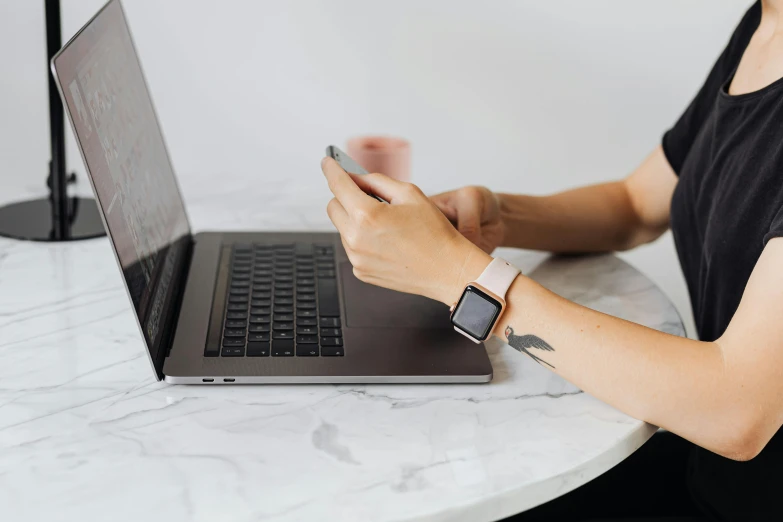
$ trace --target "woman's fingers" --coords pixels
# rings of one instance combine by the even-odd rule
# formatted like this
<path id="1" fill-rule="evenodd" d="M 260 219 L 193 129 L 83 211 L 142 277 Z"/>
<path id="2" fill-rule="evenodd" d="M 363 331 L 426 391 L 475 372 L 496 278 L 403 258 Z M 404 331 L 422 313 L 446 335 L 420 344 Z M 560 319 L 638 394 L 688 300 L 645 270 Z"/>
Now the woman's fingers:
<path id="1" fill-rule="evenodd" d="M 365 208 L 373 200 L 367 196 L 367 194 L 360 189 L 348 173 L 344 171 L 334 159 L 325 156 L 321 163 L 322 170 L 327 180 L 330 190 L 339 201 L 343 209 L 349 213 Z"/>
<path id="2" fill-rule="evenodd" d="M 348 227 L 350 222 L 350 219 L 345 209 L 337 198 L 332 198 L 327 205 L 327 213 L 330 219 L 338 230 L 342 237 L 344 232 L 348 231 Z"/>
<path id="3" fill-rule="evenodd" d="M 358 187 L 365 193 L 379 196 L 389 203 L 401 202 L 405 200 L 406 189 L 410 184 L 396 180 L 382 174 L 374 174 L 360 175 L 351 174 L 350 176 Z"/>

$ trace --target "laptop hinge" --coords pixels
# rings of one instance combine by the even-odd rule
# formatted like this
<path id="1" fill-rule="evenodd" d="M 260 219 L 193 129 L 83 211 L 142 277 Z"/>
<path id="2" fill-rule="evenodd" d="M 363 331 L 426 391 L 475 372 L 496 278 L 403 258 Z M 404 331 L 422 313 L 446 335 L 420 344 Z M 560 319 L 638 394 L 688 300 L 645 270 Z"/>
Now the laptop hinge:
<path id="1" fill-rule="evenodd" d="M 183 239 L 185 248 L 176 279 L 176 286 L 174 290 L 172 301 L 165 323 L 164 336 L 161 341 L 161 348 L 159 351 L 158 359 L 155 363 L 155 367 L 159 380 L 164 377 L 162 370 L 165 360 L 170 354 L 172 348 L 178 322 L 188 276 L 191 266 L 194 248 L 194 242 L 192 234 Z"/>

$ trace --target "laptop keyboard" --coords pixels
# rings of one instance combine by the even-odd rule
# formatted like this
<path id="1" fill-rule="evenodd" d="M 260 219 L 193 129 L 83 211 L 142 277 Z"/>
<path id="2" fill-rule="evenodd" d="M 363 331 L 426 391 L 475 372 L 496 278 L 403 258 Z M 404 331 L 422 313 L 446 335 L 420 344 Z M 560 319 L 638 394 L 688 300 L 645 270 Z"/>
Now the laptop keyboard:
<path id="1" fill-rule="evenodd" d="M 333 245 L 302 243 L 290 244 L 236 244 L 232 246 L 230 274 L 220 350 L 221 357 L 294 357 L 343 356 L 344 352 Z M 218 353 L 205 353 L 214 356 Z"/>

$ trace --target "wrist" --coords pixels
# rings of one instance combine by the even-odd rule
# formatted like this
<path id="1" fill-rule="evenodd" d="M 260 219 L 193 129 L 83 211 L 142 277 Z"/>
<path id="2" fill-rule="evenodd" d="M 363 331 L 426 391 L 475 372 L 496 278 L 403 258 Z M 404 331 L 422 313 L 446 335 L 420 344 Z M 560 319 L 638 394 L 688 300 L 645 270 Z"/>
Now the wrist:
<path id="1" fill-rule="evenodd" d="M 492 260 L 491 256 L 460 236 L 460 240 L 456 242 L 455 246 L 448 262 L 449 268 L 443 271 L 444 276 L 443 282 L 440 286 L 440 291 L 436 299 L 449 306 L 453 305 L 460 297 L 467 284 L 477 279 L 486 268 Z"/>

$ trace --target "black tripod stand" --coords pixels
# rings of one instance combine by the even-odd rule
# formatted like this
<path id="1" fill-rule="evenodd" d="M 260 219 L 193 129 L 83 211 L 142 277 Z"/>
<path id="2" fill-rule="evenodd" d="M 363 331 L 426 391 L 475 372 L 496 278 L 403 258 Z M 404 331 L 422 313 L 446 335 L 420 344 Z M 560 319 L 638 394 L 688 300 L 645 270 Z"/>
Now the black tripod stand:
<path id="1" fill-rule="evenodd" d="M 49 197 L 45 198 L 14 203 L 0 208 L 0 236 L 4 236 L 19 239 L 41 241 L 65 241 L 91 238 L 106 235 L 95 201 L 87 198 L 67 197 L 67 184 L 75 181 L 75 174 L 66 175 L 64 119 L 63 107 L 52 75 L 49 69 L 50 60 L 61 47 L 60 0 L 45 0 L 47 47 L 48 57 L 46 67 L 48 84 L 51 148 L 51 157 L 47 182 L 50 192 Z"/>

